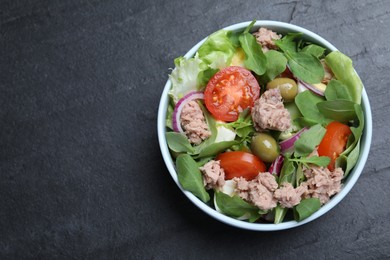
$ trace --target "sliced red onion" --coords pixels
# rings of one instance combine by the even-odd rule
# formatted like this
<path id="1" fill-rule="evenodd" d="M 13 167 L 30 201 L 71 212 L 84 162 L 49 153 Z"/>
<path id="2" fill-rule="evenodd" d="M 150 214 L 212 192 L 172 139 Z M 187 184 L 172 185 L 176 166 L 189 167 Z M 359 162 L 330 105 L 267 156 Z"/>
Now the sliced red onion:
<path id="1" fill-rule="evenodd" d="M 279 155 L 271 165 L 269 169 L 269 172 L 273 175 L 279 176 L 281 169 L 283 165 L 284 157 L 283 155 Z"/>
<path id="2" fill-rule="evenodd" d="M 204 95 L 203 92 L 195 91 L 194 91 L 187 94 L 182 98 L 179 100 L 174 109 L 173 114 L 173 130 L 177 132 L 184 133 L 184 132 L 181 126 L 181 122 L 180 117 L 183 107 L 189 102 L 193 100 L 202 99 L 204 99 Z"/>
<path id="3" fill-rule="evenodd" d="M 324 93 L 320 90 L 314 86 L 298 79 L 298 85 L 300 84 L 304 86 L 306 88 L 310 90 L 314 93 L 320 96 L 324 96 Z M 298 87 L 299 89 L 299 86 Z"/>
<path id="4" fill-rule="evenodd" d="M 288 139 L 285 140 L 279 143 L 282 154 L 283 153 L 286 151 L 287 151 L 293 147 L 295 142 L 301 135 L 301 134 L 307 130 L 309 129 L 306 127 L 303 128 L 293 136 Z"/>

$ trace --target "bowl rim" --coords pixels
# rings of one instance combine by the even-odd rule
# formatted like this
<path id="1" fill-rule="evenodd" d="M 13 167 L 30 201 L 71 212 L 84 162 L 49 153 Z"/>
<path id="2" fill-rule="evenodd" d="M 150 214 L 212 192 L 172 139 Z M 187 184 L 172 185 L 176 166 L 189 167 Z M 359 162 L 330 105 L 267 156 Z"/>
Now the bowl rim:
<path id="1" fill-rule="evenodd" d="M 360 154 L 357 163 L 349 174 L 347 179 L 344 183 L 343 187 L 339 193 L 332 197 L 330 201 L 324 205 L 316 212 L 306 219 L 299 222 L 293 220 L 277 224 L 269 223 L 251 223 L 233 218 L 225 215 L 217 211 L 199 199 L 190 192 L 183 189 L 179 183 L 173 160 L 169 151 L 165 136 L 166 130 L 165 121 L 166 123 L 166 115 L 168 104 L 168 93 L 171 87 L 171 81 L 168 79 L 164 87 L 159 104 L 157 126 L 158 137 L 160 149 L 166 166 L 171 176 L 179 188 L 186 196 L 190 200 L 199 208 L 211 217 L 231 226 L 248 230 L 259 231 L 274 231 L 288 229 L 300 226 L 310 222 L 318 218 L 326 213 L 340 202 L 349 192 L 355 184 L 362 172 L 368 157 L 370 149 L 372 136 L 372 115 L 369 100 L 363 83 L 362 98 L 362 108 L 364 113 L 365 125 L 360 143 Z M 256 21 L 253 28 L 264 27 L 276 30 L 290 32 L 302 32 L 305 38 L 308 38 L 311 42 L 315 42 L 320 44 L 332 51 L 338 50 L 335 46 L 317 34 L 299 26 L 283 22 L 268 20 L 261 20 Z M 233 31 L 240 31 L 245 29 L 252 21 L 247 21 L 234 24 L 223 28 L 223 29 Z M 209 36 L 207 36 L 192 47 L 183 57 L 187 58 L 193 57 L 199 48 Z"/>

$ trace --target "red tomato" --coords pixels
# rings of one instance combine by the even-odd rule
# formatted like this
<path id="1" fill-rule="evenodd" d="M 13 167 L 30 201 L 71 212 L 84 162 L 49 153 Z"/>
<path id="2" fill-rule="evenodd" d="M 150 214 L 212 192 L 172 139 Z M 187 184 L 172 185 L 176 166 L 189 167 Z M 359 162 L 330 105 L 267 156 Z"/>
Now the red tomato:
<path id="1" fill-rule="evenodd" d="M 253 107 L 254 101 L 259 98 L 260 92 L 260 87 L 256 79 L 248 69 L 236 66 L 230 66 L 218 72 L 209 80 L 204 93 L 206 107 L 216 119 L 228 122 L 236 121 L 241 111 L 249 107 Z"/>
<path id="2" fill-rule="evenodd" d="M 326 128 L 326 132 L 318 148 L 318 152 L 319 156 L 328 156 L 331 160 L 329 166 L 328 164 L 328 169 L 332 172 L 335 168 L 335 162 L 339 155 L 345 150 L 348 139 L 351 133 L 352 133 L 350 129 L 347 125 L 335 121 L 328 124 Z"/>
<path id="3" fill-rule="evenodd" d="M 252 180 L 261 172 L 265 172 L 266 168 L 265 164 L 257 157 L 250 153 L 239 151 L 233 151 L 231 152 L 227 152 L 219 154 L 216 159 L 220 161 L 220 166 L 224 169 L 225 173 L 225 179 L 229 180 L 235 177 L 242 177 L 248 180 Z"/>

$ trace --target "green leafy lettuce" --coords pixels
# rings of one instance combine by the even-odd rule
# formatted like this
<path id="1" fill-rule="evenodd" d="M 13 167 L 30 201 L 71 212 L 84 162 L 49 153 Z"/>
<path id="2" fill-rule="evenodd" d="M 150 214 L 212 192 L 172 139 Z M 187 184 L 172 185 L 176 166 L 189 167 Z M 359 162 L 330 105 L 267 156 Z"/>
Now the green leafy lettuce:
<path id="1" fill-rule="evenodd" d="M 325 62 L 330 68 L 337 79 L 345 85 L 348 89 L 348 91 L 352 98 L 352 101 L 358 104 L 362 103 L 361 102 L 361 97 L 363 85 L 361 81 L 353 67 L 352 62 L 350 58 L 344 54 L 338 51 L 333 51 L 325 57 Z"/>
<path id="2" fill-rule="evenodd" d="M 174 64 L 175 62 L 175 67 L 169 77 L 173 86 L 169 92 L 175 103 L 186 94 L 191 91 L 198 90 L 201 88 L 200 81 L 198 78 L 199 73 L 206 69 L 205 65 L 199 57 L 199 55 L 195 55 L 195 57 L 188 59 L 183 58 L 185 57 L 179 57 L 175 59 Z"/>

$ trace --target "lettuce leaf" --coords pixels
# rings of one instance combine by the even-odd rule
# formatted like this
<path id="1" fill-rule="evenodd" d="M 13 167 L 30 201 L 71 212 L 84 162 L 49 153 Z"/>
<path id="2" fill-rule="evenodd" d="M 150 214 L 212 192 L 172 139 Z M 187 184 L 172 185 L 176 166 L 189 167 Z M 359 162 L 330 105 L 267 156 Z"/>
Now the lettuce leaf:
<path id="1" fill-rule="evenodd" d="M 343 83 L 348 89 L 348 91 L 352 98 L 352 101 L 358 104 L 361 104 L 361 97 L 363 85 L 360 79 L 354 69 L 352 64 L 352 60 L 348 57 L 342 53 L 338 51 L 333 51 L 325 57 L 325 63 L 329 66 L 333 73 L 339 81 Z"/>
<path id="2" fill-rule="evenodd" d="M 198 90 L 201 88 L 200 81 L 198 78 L 199 73 L 205 70 L 207 68 L 197 53 L 194 58 L 186 59 L 184 57 L 180 57 L 176 58 L 174 62 L 176 67 L 169 76 L 172 83 L 172 87 L 169 93 L 173 99 L 175 103 L 186 94 L 191 91 Z"/>
<path id="3" fill-rule="evenodd" d="M 207 83 L 210 78 L 218 71 L 230 65 L 233 56 L 237 47 L 232 38 L 232 32 L 224 30 L 219 30 L 208 37 L 204 43 L 201 46 L 196 54 L 193 58 L 186 59 L 183 57 L 179 57 L 175 59 L 175 68 L 169 76 L 172 83 L 172 87 L 169 93 L 174 100 L 175 103 L 188 92 L 196 90 L 201 90 Z"/>
<path id="4" fill-rule="evenodd" d="M 210 69 L 220 69 L 228 67 L 234 54 L 237 46 L 235 46 L 231 40 L 231 32 L 224 30 L 219 30 L 209 36 L 202 46 L 198 49 L 199 57 L 206 64 L 207 64 Z"/>

